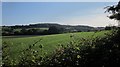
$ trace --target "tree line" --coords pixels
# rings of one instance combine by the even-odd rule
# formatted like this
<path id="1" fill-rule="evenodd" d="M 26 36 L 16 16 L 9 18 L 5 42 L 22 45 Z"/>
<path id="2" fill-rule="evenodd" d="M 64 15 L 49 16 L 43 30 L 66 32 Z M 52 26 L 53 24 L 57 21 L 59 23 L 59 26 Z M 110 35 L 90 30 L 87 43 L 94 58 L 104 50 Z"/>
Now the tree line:
<path id="1" fill-rule="evenodd" d="M 42 30 L 38 28 L 21 28 L 19 31 L 14 29 L 15 28 L 8 27 L 2 28 L 2 34 L 3 36 L 16 35 L 44 35 L 55 34 L 64 33 L 65 29 L 63 28 L 58 27 L 54 26 L 51 26 L 51 28 L 50 26 L 48 30 L 44 29 L 46 30 Z"/>
<path id="2" fill-rule="evenodd" d="M 27 28 L 23 27 L 21 28 L 17 28 L 6 26 L 7 27 L 3 27 L 2 30 L 2 35 L 5 36 L 18 35 L 45 35 L 56 34 L 67 33 L 80 32 L 88 32 L 95 31 L 106 30 L 110 30 L 114 28 L 114 29 L 118 27 L 114 26 L 106 26 L 105 28 L 91 29 L 90 28 L 86 29 L 87 28 L 83 29 L 78 27 L 72 28 L 66 29 L 68 28 L 56 26 L 51 26 L 47 29 L 40 30 L 42 29 L 40 28 Z"/>

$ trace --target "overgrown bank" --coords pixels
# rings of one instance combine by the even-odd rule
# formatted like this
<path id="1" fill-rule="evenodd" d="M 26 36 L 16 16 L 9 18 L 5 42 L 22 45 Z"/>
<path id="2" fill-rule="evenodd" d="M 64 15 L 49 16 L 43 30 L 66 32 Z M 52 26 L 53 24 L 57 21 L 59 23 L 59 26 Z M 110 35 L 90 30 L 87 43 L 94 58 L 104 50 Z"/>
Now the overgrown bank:
<path id="1" fill-rule="evenodd" d="M 94 38 L 90 40 L 82 39 L 83 41 L 81 43 L 77 43 L 77 45 L 74 41 L 73 45 L 71 42 L 72 47 L 61 49 L 61 52 L 56 52 L 58 53 L 54 55 L 49 61 L 44 63 L 45 66 L 51 66 L 55 67 L 53 66 L 62 67 L 72 67 L 76 66 L 85 67 L 118 67 L 120 66 L 119 61 L 120 63 L 120 30 L 113 30 L 111 34 L 106 34 L 106 36 L 102 38 L 100 37 Z"/>
<path id="2" fill-rule="evenodd" d="M 97 67 L 95 66 L 100 67 L 104 67 L 113 66 L 115 67 L 120 65 L 119 63 L 120 61 L 120 39 L 119 41 L 120 35 L 120 30 L 118 29 L 116 30 L 112 30 L 111 34 L 106 34 L 106 36 L 104 37 L 99 37 L 88 39 L 82 38 L 81 37 L 78 41 L 74 40 L 70 42 L 67 46 L 60 45 L 60 48 L 55 51 L 57 52 L 55 52 L 49 56 L 45 58 L 44 58 L 37 53 L 39 52 L 33 49 L 34 48 L 34 44 L 29 46 L 29 47 L 24 50 L 23 51 L 21 55 L 19 56 L 22 58 L 18 64 L 17 63 L 16 65 L 14 60 L 10 60 L 8 56 L 7 57 L 8 52 L 7 54 L 8 51 L 6 51 L 6 55 L 3 55 L 3 66 L 31 66 L 29 67 L 34 66 L 32 67 L 39 66 L 46 67 L 50 66 L 51 67 L 55 66 L 60 67 L 71 67 L 75 66 L 90 67 L 88 66 Z M 2 47 L 5 49 L 9 49 L 8 47 L 4 46 Z M 41 48 L 42 48 L 42 45 L 38 46 Z M 72 35 L 71 38 L 73 38 Z M 4 50 L 3 51 L 5 54 Z"/>

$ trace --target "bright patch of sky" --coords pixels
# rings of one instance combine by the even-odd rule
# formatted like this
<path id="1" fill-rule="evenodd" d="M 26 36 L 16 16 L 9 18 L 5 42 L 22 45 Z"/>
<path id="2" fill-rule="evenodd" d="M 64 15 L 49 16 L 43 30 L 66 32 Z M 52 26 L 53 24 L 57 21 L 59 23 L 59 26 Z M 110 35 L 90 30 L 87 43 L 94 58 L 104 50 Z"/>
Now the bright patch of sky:
<path id="1" fill-rule="evenodd" d="M 2 3 L 0 1 L 0 25 L 2 25 Z"/>
<path id="2" fill-rule="evenodd" d="M 4 2 L 118 2 L 120 0 L 1 0 Z"/>
<path id="3" fill-rule="evenodd" d="M 111 5 L 113 5 L 118 4 L 115 2 L 3 2 L 2 5 L 2 13 L 3 25 L 11 25 L 22 24 L 39 23 L 57 23 L 61 24 L 76 25 L 81 25 L 98 26 L 104 26 L 112 24 L 112 25 L 116 25 L 116 22 L 113 20 L 111 20 L 107 18 L 107 14 L 104 13 L 104 7 Z"/>

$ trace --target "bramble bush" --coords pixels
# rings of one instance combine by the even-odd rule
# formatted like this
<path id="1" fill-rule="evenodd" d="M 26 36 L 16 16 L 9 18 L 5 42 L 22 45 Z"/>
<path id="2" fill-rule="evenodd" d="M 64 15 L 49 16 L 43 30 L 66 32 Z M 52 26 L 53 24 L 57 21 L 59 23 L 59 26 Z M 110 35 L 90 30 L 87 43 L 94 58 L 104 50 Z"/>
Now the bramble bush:
<path id="1" fill-rule="evenodd" d="M 85 67 L 119 67 L 120 65 L 120 29 L 116 30 L 114 28 L 110 34 L 106 34 L 106 36 L 101 38 L 102 37 L 98 37 L 90 39 L 91 40 L 86 39 L 82 39 L 82 43 L 80 40 L 80 43 L 78 45 L 73 43 L 73 45 L 75 45 L 74 47 L 70 47 L 66 49 L 60 51 L 63 52 L 59 54 L 55 54 L 52 58 L 51 60 L 44 64 L 46 67 L 50 66 L 55 67 L 72 67 L 76 66 Z"/>
<path id="2" fill-rule="evenodd" d="M 33 49 L 36 45 L 35 45 L 37 42 L 29 46 L 29 47 L 22 51 L 22 54 L 19 56 L 21 57 L 20 61 L 16 66 L 36 67 L 38 66 L 43 67 L 72 67 L 76 66 L 85 67 L 119 67 L 120 65 L 120 34 L 120 29 L 114 29 L 110 31 L 112 32 L 110 33 L 106 33 L 104 37 L 97 37 L 95 38 L 93 37 L 94 35 L 89 39 L 81 38 L 78 40 L 73 40 L 66 46 L 60 45 L 60 47 L 52 54 L 48 56 L 44 57 L 40 56 L 38 52 L 40 52 Z M 9 63 L 12 61 L 10 60 L 5 58 L 7 56 L 7 52 L 5 52 L 3 53 L 6 53 L 3 58 L 3 66 L 14 66 L 14 63 Z M 3 47 L 4 48 L 3 51 L 5 50 L 7 51 L 6 48 L 8 49 L 8 47 Z M 40 49 L 43 48 L 43 45 L 40 45 Z M 70 37 L 74 39 L 74 36 L 70 36 Z"/>

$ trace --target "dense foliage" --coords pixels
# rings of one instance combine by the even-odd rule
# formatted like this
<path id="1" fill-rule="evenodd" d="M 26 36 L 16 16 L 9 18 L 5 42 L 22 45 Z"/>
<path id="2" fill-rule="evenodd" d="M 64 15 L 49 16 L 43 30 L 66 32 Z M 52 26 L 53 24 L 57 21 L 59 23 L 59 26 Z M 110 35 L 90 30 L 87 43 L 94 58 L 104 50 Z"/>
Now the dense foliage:
<path id="1" fill-rule="evenodd" d="M 5 46 L 3 46 L 3 53 L 4 51 L 3 60 L 3 66 L 15 65 L 22 66 L 37 66 L 46 67 L 50 66 L 55 67 L 53 66 L 62 67 L 71 67 L 75 66 L 90 67 L 88 66 L 97 67 L 104 67 L 113 66 L 115 67 L 120 65 L 119 63 L 120 61 L 120 30 L 112 30 L 112 32 L 108 34 L 106 32 L 106 36 L 104 37 L 99 37 L 88 39 L 80 38 L 80 40 L 76 41 L 75 39 L 74 41 L 74 36 L 70 36 L 72 39 L 73 37 L 73 41 L 72 41 L 66 46 L 60 45 L 60 48 L 55 50 L 57 51 L 55 52 L 49 56 L 45 57 L 39 55 L 37 50 L 33 49 L 35 45 L 37 42 L 29 46 L 29 47 L 22 51 L 21 56 L 20 54 L 21 59 L 19 63 L 18 61 L 17 65 L 14 60 L 10 60 L 10 57 L 6 54 L 9 54 L 9 50 L 8 49 L 10 48 L 9 45 Z M 44 48 L 42 47 L 44 46 L 40 45 L 40 49 Z"/>
<path id="2" fill-rule="evenodd" d="M 108 12 L 112 14 L 111 15 L 107 17 L 111 18 L 109 19 L 114 19 L 119 21 L 120 19 L 120 0 L 117 5 L 110 6 L 104 7 L 108 9 L 104 12 Z"/>
<path id="3" fill-rule="evenodd" d="M 72 45 L 72 47 L 66 48 L 61 49 L 60 52 L 56 52 L 58 53 L 54 55 L 48 62 L 44 63 L 45 66 L 51 66 L 55 67 L 53 66 L 62 67 L 72 67 L 76 66 L 85 67 L 118 67 L 120 66 L 119 61 L 120 63 L 120 39 L 119 41 L 120 37 L 120 30 L 112 30 L 114 31 L 110 34 L 106 35 L 107 36 L 102 38 L 100 37 L 93 39 L 90 40 L 82 39 L 82 43 L 76 44 L 74 43 L 69 45 Z"/>

